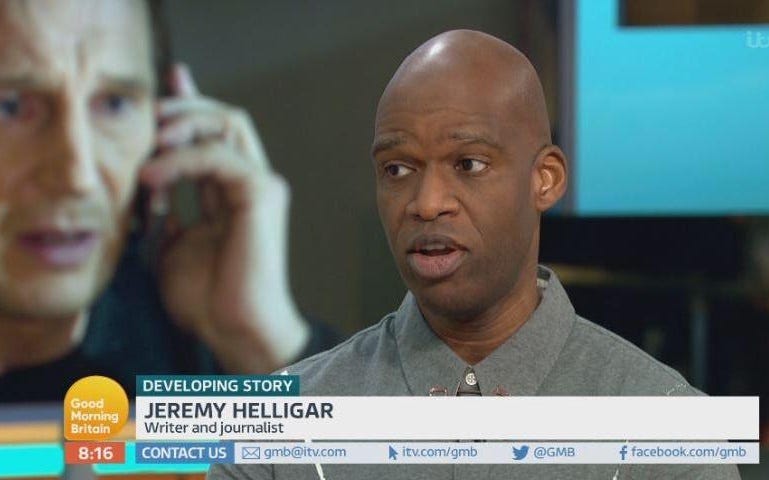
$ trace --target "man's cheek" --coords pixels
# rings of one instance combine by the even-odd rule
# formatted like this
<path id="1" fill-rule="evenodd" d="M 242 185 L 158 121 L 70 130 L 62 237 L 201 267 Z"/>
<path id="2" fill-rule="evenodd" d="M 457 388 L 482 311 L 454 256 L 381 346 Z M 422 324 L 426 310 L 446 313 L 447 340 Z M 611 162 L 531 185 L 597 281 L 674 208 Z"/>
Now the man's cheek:
<path id="1" fill-rule="evenodd" d="M 391 204 L 379 201 L 378 206 L 379 214 L 386 237 L 389 245 L 394 254 L 396 254 L 403 235 L 402 228 L 402 222 L 398 221 L 399 216 Z"/>
<path id="2" fill-rule="evenodd" d="M 103 172 L 108 193 L 114 210 L 122 212 L 129 206 L 138 186 L 138 173 L 150 150 L 148 146 L 152 143 L 146 139 L 143 144 L 131 143 L 124 139 L 119 142 L 112 142 L 104 147 L 103 155 L 105 159 Z"/>

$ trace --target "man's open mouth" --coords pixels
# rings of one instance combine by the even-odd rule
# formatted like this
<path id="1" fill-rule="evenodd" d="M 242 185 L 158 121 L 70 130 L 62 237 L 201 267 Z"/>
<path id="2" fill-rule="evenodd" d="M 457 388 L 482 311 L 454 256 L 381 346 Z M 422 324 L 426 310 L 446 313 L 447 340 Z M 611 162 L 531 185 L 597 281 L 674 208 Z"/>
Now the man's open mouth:
<path id="1" fill-rule="evenodd" d="M 74 230 L 40 229 L 24 232 L 17 237 L 19 245 L 34 257 L 53 268 L 69 268 L 78 266 L 88 259 L 97 246 L 99 237 L 95 231 L 89 230 Z"/>
<path id="2" fill-rule="evenodd" d="M 431 244 L 419 249 L 416 253 L 429 256 L 436 256 L 449 254 L 457 249 L 446 245 L 438 243 L 435 244 Z"/>
<path id="3" fill-rule="evenodd" d="M 413 272 L 418 276 L 428 280 L 439 280 L 447 277 L 454 273 L 459 267 L 467 254 L 467 249 L 449 237 L 441 235 L 426 235 L 415 238 L 407 252 L 407 261 Z"/>

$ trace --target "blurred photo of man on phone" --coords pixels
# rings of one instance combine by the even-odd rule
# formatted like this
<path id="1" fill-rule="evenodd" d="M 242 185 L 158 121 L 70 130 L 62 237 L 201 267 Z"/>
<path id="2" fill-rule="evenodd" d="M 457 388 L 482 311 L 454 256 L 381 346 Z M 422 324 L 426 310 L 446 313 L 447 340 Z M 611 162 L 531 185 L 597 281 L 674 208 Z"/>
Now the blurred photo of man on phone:
<path id="1" fill-rule="evenodd" d="M 293 300 L 287 272 L 287 235 L 290 192 L 286 182 L 272 168 L 248 113 L 200 95 L 188 68 L 169 62 L 156 2 L 111 0 L 6 0 L 0 6 L 0 401 L 60 400 L 71 383 L 84 375 L 103 374 L 115 377 L 131 392 L 136 373 L 265 373 L 333 344 L 335 337 L 324 326 L 304 320 Z M 194 186 L 198 213 L 193 222 L 183 220 L 172 202 L 174 186 L 183 180 Z M 140 241 L 151 233 L 152 262 L 148 267 L 140 262 Z"/>

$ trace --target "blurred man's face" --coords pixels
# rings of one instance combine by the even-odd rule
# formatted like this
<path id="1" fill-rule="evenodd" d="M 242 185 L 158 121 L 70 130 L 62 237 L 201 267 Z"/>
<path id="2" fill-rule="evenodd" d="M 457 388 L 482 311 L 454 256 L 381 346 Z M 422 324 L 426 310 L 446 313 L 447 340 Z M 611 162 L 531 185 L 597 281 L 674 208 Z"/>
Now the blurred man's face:
<path id="1" fill-rule="evenodd" d="M 139 166 L 152 149 L 154 133 L 153 106 L 154 74 L 152 64 L 149 26 L 145 2 L 116 0 L 3 0 L 0 4 L 0 318 L 65 318 L 86 309 L 113 271 L 122 246 Z"/>

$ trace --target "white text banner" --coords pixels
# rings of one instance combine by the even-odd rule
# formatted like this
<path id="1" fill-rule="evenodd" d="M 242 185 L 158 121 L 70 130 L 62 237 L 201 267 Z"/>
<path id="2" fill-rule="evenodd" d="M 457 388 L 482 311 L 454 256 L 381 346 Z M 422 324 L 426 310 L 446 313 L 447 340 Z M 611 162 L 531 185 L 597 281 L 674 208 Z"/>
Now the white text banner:
<path id="1" fill-rule="evenodd" d="M 398 440 L 615 440 L 757 440 L 759 435 L 759 397 L 258 397 L 217 397 L 141 396 L 136 398 L 136 438 L 140 440 Z"/>

